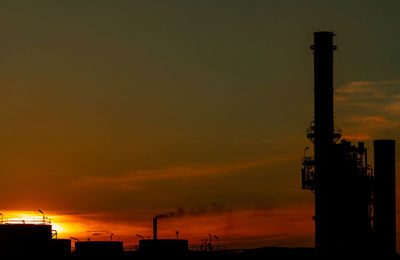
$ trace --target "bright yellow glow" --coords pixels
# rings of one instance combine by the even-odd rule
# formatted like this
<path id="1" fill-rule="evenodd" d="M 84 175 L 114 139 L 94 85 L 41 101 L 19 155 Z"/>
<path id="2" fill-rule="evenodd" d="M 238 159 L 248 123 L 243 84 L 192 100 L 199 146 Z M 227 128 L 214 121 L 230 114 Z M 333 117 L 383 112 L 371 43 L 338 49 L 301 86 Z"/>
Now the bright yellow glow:
<path id="1" fill-rule="evenodd" d="M 18 222 L 22 223 L 23 221 L 27 224 L 31 223 L 35 223 L 40 224 L 38 223 L 43 223 L 43 217 L 38 215 L 31 212 L 4 212 L 3 215 L 3 221 L 6 222 L 18 223 Z"/>
<path id="2" fill-rule="evenodd" d="M 52 215 L 52 214 L 43 216 L 41 213 L 32 211 L 3 211 L 3 223 L 29 224 L 39 224 L 39 225 L 44 223 L 52 225 L 52 230 L 56 230 L 59 238 L 61 234 L 61 237 L 65 233 L 70 233 L 70 231 L 78 231 L 72 224 L 68 224 L 68 218 L 64 216 L 60 215 Z"/>
<path id="3" fill-rule="evenodd" d="M 219 212 L 202 215 L 197 215 L 175 218 L 167 218 L 159 221 L 159 238 L 175 238 L 178 229 L 180 238 L 189 240 L 191 244 L 201 244 L 202 239 L 207 238 L 210 232 L 221 238 L 221 243 L 231 248 L 236 248 L 246 243 L 238 240 L 246 237 L 255 239 L 248 242 L 245 246 L 256 246 L 273 245 L 278 241 L 283 241 L 292 246 L 307 246 L 312 244 L 314 239 L 313 228 L 314 223 L 309 216 L 313 214 L 313 204 L 307 204 L 297 207 L 257 209 L 252 208 L 226 212 Z M 94 241 L 109 241 L 113 233 L 113 241 L 123 241 L 125 245 L 137 245 L 139 239 L 135 234 L 139 234 L 147 238 L 152 236 L 152 218 L 141 220 L 134 220 L 138 215 L 131 213 L 132 221 L 128 219 L 114 219 L 115 215 L 111 213 L 81 213 L 69 214 L 53 212 L 45 212 L 47 217 L 51 219 L 52 229 L 57 231 L 57 238 L 68 239 L 73 237 L 80 241 L 90 239 Z M 43 220 L 43 216 L 37 212 L 15 211 L 2 211 L 5 220 L 9 219 L 22 220 Z M 303 240 L 297 240 L 298 236 L 303 236 Z M 76 241 L 72 239 L 72 247 Z"/>

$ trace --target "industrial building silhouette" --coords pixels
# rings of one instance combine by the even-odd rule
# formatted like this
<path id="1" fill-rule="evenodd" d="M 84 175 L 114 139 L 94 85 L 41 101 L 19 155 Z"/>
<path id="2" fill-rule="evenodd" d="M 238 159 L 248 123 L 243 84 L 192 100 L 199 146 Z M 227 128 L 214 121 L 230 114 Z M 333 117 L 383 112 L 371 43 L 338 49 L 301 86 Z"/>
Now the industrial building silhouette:
<path id="1" fill-rule="evenodd" d="M 139 248 L 140 252 L 147 255 L 150 254 L 159 254 L 160 251 L 162 254 L 171 255 L 187 255 L 189 248 L 188 244 L 188 240 L 181 239 L 175 238 L 177 239 L 158 239 L 158 218 L 157 216 L 153 218 L 153 239 L 148 240 L 144 239 L 139 241 Z"/>
<path id="2" fill-rule="evenodd" d="M 302 188 L 310 190 L 315 194 L 315 230 L 316 256 L 345 255 L 396 255 L 396 216 L 395 193 L 395 140 L 374 140 L 374 167 L 368 164 L 367 151 L 363 142 L 353 145 L 348 141 L 341 139 L 341 130 L 334 126 L 333 99 L 333 53 L 337 47 L 333 44 L 334 32 L 314 32 L 314 43 L 311 47 L 314 53 L 314 119 L 307 131 L 307 136 L 314 145 L 314 156 L 303 156 Z"/>
<path id="3" fill-rule="evenodd" d="M 58 239 L 49 220 L 43 216 L 43 220 L 35 221 L 2 221 L 0 225 L 0 256 L 11 257 L 51 256 L 56 257 L 104 257 L 117 258 L 122 257 L 143 259 L 153 256 L 169 257 L 184 256 L 190 259 L 225 258 L 239 258 L 277 256 L 321 256 L 368 255 L 391 256 L 396 255 L 396 205 L 395 174 L 395 140 L 374 140 L 374 166 L 369 165 L 367 150 L 363 142 L 353 145 L 348 141 L 341 139 L 341 129 L 334 127 L 333 93 L 333 53 L 336 49 L 333 40 L 335 36 L 333 32 L 314 32 L 314 43 L 311 47 L 314 53 L 314 118 L 306 134 L 314 146 L 314 156 L 306 156 L 306 150 L 302 162 L 302 189 L 311 190 L 315 195 L 315 248 L 300 248 L 268 247 L 244 250 L 214 250 L 211 244 L 211 234 L 209 244 L 201 250 L 190 250 L 189 241 L 184 239 L 172 239 L 158 239 L 158 217 L 153 218 L 153 239 L 147 239 L 141 239 L 137 250 L 124 250 L 123 241 L 75 241 L 75 250 L 71 254 L 71 239 Z"/>
<path id="4" fill-rule="evenodd" d="M 18 220 L 6 221 L 2 220 L 0 227 L 0 256 L 9 257 L 48 256 L 57 256 L 62 257 L 71 255 L 71 240 L 67 239 L 58 239 L 54 230 L 52 230 L 52 226 L 50 220 L 43 218 L 43 220 L 31 220 L 27 221 L 23 220 Z"/>

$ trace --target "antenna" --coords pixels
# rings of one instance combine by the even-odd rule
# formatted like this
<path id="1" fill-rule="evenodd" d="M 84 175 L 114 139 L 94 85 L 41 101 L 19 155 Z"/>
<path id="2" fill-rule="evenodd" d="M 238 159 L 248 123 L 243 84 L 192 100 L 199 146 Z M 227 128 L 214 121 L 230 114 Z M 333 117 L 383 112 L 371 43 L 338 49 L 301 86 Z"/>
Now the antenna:
<path id="1" fill-rule="evenodd" d="M 43 211 L 41 209 L 37 210 L 43 215 L 43 223 L 47 222 L 46 221 L 45 215 Z"/>

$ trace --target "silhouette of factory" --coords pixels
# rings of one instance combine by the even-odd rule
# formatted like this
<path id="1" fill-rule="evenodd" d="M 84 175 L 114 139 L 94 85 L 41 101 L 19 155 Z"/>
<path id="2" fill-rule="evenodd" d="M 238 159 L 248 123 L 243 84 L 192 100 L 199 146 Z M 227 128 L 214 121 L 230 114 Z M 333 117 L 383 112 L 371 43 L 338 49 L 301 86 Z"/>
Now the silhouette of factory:
<path id="1" fill-rule="evenodd" d="M 315 195 L 315 232 L 316 256 L 341 255 L 396 255 L 396 250 L 395 160 L 395 140 L 374 140 L 374 167 L 368 164 L 367 151 L 363 142 L 353 145 L 348 141 L 341 139 L 341 129 L 334 127 L 333 96 L 333 53 L 337 47 L 333 44 L 334 32 L 314 32 L 314 44 L 310 47 L 314 53 L 314 119 L 307 131 L 307 136 L 314 145 L 314 156 L 303 156 L 302 188 L 312 191 Z"/>
<path id="2" fill-rule="evenodd" d="M 0 256 L 9 257 L 47 256 L 58 256 L 62 257 L 71 255 L 71 240 L 67 239 L 57 239 L 57 231 L 52 229 L 51 220 L 47 218 L 43 215 L 43 219 L 38 219 L 22 220 L 16 219 L 6 220 L 2 219 L 0 226 Z"/>
<path id="3" fill-rule="evenodd" d="M 286 256 L 320 256 L 367 255 L 392 256 L 396 255 L 396 205 L 395 174 L 395 140 L 374 140 L 374 166 L 368 164 L 367 150 L 363 141 L 355 145 L 341 138 L 341 130 L 334 126 L 333 97 L 333 53 L 336 49 L 333 40 L 335 36 L 333 32 L 314 32 L 314 43 L 311 47 L 314 54 L 314 119 L 307 131 L 307 136 L 314 144 L 314 156 L 306 156 L 308 147 L 304 150 L 303 165 L 301 175 L 303 189 L 312 191 L 315 195 L 315 248 L 298 248 L 270 247 L 242 250 L 229 250 L 212 246 L 212 237 L 198 250 L 193 250 L 189 245 L 189 241 L 178 237 L 178 231 L 176 239 L 158 239 L 158 221 L 161 215 L 153 218 L 153 238 L 146 239 L 141 236 L 137 250 L 125 250 L 122 241 L 75 241 L 75 248 L 71 251 L 71 239 L 58 239 L 56 231 L 52 229 L 51 221 L 43 215 L 43 219 L 29 220 L 2 220 L 0 226 L 0 256 L 9 257 L 47 256 L 56 257 L 104 257 L 117 258 L 121 257 L 142 259 L 154 256 L 170 257 L 183 256 L 193 259 L 238 257 L 245 259 L 249 257 Z"/>

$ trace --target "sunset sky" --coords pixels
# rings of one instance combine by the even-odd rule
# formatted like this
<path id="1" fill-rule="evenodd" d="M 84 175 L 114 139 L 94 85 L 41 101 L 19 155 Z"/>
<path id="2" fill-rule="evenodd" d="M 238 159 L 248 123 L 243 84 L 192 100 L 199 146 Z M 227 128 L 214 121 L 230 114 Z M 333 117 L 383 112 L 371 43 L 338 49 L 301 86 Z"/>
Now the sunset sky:
<path id="1" fill-rule="evenodd" d="M 335 40 L 338 49 L 335 53 L 335 125 L 343 128 L 344 137 L 355 141 L 364 140 L 371 152 L 369 157 L 372 164 L 372 139 L 383 138 L 400 139 L 400 1 L 297 1 L 174 0 L 112 1 L 38 1 L 1 1 L 0 44 L 0 210 L 6 218 L 42 217 L 38 209 L 45 211 L 59 230 L 60 237 L 99 240 L 109 239 L 110 234 L 128 244 L 137 244 L 136 234 L 151 236 L 153 216 L 182 208 L 185 213 L 180 217 L 159 220 L 159 238 L 172 238 L 179 229 L 180 236 L 198 244 L 211 233 L 220 237 L 222 243 L 235 248 L 278 245 L 293 246 L 312 246 L 314 239 L 313 220 L 313 196 L 311 192 L 301 190 L 300 169 L 304 147 L 311 145 L 305 136 L 305 130 L 313 117 L 313 57 L 309 47 L 313 41 L 312 32 L 320 30 L 334 31 L 338 36 Z"/>

